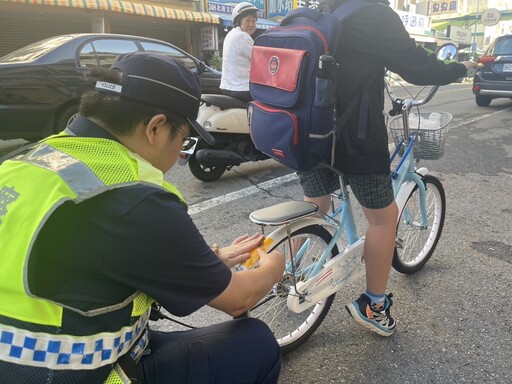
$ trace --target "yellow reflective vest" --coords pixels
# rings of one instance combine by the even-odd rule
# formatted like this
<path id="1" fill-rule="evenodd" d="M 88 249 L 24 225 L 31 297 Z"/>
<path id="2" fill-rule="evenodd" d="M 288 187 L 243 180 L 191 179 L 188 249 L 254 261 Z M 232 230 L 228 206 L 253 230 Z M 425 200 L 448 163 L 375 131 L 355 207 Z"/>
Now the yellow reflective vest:
<path id="1" fill-rule="evenodd" d="M 42 370 L 50 376 L 61 374 L 78 375 L 87 382 L 98 382 L 98 377 L 108 383 L 130 382 L 116 364 L 120 357 L 137 348 L 144 348 L 143 335 L 148 322 L 152 299 L 142 293 L 136 293 L 121 303 L 87 312 L 65 306 L 34 295 L 30 290 L 27 273 L 32 247 L 39 232 L 52 213 L 66 201 L 81 202 L 109 190 L 142 183 L 164 189 L 178 196 L 184 204 L 183 198 L 176 188 L 164 180 L 162 172 L 116 141 L 100 138 L 71 137 L 61 134 L 52 137 L 37 145 L 27 153 L 5 162 L 0 169 L 0 378 L 13 363 L 31 378 L 31 369 L 40 380 Z M 95 321 L 95 316 L 120 316 L 118 309 L 132 305 L 131 314 L 118 319 L 119 329 L 108 329 L 90 334 L 88 323 Z M 67 311 L 79 312 L 84 318 L 84 329 L 76 334 L 67 334 L 63 320 Z M 71 376 L 63 376 L 67 382 Z"/>

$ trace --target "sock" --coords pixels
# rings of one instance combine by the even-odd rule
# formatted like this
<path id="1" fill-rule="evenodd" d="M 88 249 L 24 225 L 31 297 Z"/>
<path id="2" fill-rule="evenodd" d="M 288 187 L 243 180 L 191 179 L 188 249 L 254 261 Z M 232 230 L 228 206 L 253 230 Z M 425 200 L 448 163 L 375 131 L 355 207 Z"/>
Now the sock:
<path id="1" fill-rule="evenodd" d="M 379 295 L 377 295 L 367 290 L 366 290 L 365 294 L 369 297 L 371 301 L 371 305 L 383 305 L 385 302 L 385 294 Z"/>

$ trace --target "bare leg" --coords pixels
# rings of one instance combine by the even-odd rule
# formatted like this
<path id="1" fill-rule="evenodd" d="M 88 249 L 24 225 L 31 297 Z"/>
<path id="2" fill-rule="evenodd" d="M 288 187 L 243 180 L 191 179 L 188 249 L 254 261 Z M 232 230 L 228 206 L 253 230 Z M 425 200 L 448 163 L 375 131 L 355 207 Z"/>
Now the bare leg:
<path id="1" fill-rule="evenodd" d="M 325 214 L 329 213 L 331 206 L 331 202 L 330 195 L 324 195 L 324 196 L 312 198 L 313 197 L 304 197 L 304 201 L 315 203 L 319 208 L 319 210 Z"/>
<path id="2" fill-rule="evenodd" d="M 366 235 L 364 247 L 367 289 L 374 294 L 381 295 L 385 293 L 392 261 L 394 250 L 396 234 L 396 225 L 398 213 L 398 209 L 395 202 L 385 208 L 381 209 L 374 209 L 362 208 L 369 224 Z"/>

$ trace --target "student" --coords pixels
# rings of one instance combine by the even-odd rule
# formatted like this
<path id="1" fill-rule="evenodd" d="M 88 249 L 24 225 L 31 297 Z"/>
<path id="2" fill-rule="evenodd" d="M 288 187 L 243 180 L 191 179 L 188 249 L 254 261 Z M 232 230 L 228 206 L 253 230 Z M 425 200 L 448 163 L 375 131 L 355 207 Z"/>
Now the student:
<path id="1" fill-rule="evenodd" d="M 336 150 L 335 168 L 344 173 L 354 195 L 363 208 L 368 224 L 365 243 L 366 292 L 345 307 L 357 323 L 382 336 L 391 336 L 395 328 L 395 322 L 390 313 L 392 294 L 385 294 L 394 251 L 398 210 L 395 203 L 391 184 L 387 130 L 384 118 L 384 78 L 385 68 L 402 76 L 406 81 L 419 85 L 445 85 L 465 76 L 467 69 L 478 64 L 470 62 L 455 62 L 445 63 L 437 59 L 435 55 L 419 46 L 410 37 L 397 13 L 390 8 L 388 0 L 362 0 L 375 4 L 360 11 L 343 24 L 343 31 L 336 59 L 341 66 L 339 81 L 341 85 L 337 110 L 339 114 L 343 113 L 355 98 L 356 102 L 345 124 L 339 128 L 340 134 Z M 300 182 L 305 194 L 305 200 L 316 203 L 324 213 L 330 210 L 330 194 L 340 188 L 338 175 L 325 167 L 306 172 L 298 172 Z M 318 5 L 321 11 L 332 12 L 346 0 L 327 0 Z"/>

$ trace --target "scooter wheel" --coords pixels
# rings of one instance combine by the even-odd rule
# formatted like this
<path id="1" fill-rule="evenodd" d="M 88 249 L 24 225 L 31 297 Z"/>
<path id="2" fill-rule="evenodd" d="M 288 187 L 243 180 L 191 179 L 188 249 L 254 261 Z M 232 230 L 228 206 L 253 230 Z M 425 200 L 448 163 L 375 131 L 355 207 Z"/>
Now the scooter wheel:
<path id="1" fill-rule="evenodd" d="M 209 182 L 217 180 L 222 176 L 226 169 L 226 166 L 204 166 L 200 164 L 195 155 L 192 155 L 189 160 L 189 168 L 192 174 L 198 179 L 202 181 Z"/>

